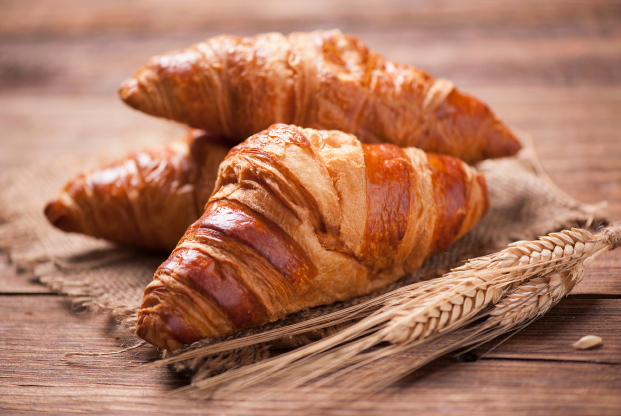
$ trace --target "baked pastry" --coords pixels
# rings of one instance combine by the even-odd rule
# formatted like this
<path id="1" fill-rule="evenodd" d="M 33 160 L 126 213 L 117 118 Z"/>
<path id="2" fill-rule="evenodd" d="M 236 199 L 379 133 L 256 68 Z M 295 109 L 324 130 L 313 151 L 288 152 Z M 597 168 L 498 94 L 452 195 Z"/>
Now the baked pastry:
<path id="1" fill-rule="evenodd" d="M 511 131 L 479 100 L 454 88 L 450 81 L 433 78 L 425 72 L 406 65 L 391 62 L 373 51 L 355 37 L 344 35 L 338 30 L 283 35 L 278 33 L 261 34 L 253 37 L 218 36 L 192 46 L 185 50 L 153 57 L 135 75 L 124 82 L 119 90 L 120 96 L 131 107 L 155 116 L 168 118 L 198 128 L 241 141 L 277 122 L 321 129 L 335 129 L 354 134 L 364 143 L 388 142 L 403 147 L 414 146 L 427 151 L 453 155 L 471 164 L 484 159 L 514 155 L 520 148 L 519 142 Z"/>
<path id="2" fill-rule="evenodd" d="M 484 176 L 459 159 L 388 144 L 362 145 L 354 136 L 337 131 L 320 131 L 279 124 L 253 136 L 231 150 L 220 166 L 214 191 L 201 218 L 190 226 L 170 257 L 159 267 L 145 292 L 138 318 L 137 332 L 140 337 L 159 347 L 171 350 L 203 338 L 225 336 L 243 328 L 261 325 L 302 309 L 343 300 L 371 292 L 416 269 L 429 256 L 442 251 L 474 226 L 489 207 Z"/>
<path id="3" fill-rule="evenodd" d="M 79 175 L 67 183 L 58 196 L 47 204 L 44 211 L 51 224 L 64 231 L 81 233 L 122 244 L 169 252 L 175 247 L 189 225 L 199 218 L 213 189 L 219 165 L 231 147 L 218 138 L 199 130 L 190 131 L 186 138 L 156 149 L 141 149 L 132 152 L 124 158 L 108 165 Z"/>

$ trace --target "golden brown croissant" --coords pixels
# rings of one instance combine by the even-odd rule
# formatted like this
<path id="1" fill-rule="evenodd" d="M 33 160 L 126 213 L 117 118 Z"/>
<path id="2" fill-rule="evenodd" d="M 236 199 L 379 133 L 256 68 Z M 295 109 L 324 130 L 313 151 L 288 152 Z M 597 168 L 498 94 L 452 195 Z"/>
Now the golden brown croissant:
<path id="1" fill-rule="evenodd" d="M 333 30 L 291 34 L 287 36 L 276 33 L 261 34 L 251 38 L 222 35 L 194 45 L 185 50 L 154 57 L 131 78 L 124 82 L 119 91 L 121 98 L 132 107 L 152 115 L 171 119 L 240 141 L 274 123 L 284 123 L 320 129 L 335 129 L 354 134 L 364 143 L 388 142 L 402 147 L 413 146 L 429 151 L 453 155 L 471 163 L 484 159 L 514 155 L 520 148 L 519 142 L 510 130 L 480 101 L 455 89 L 449 81 L 434 78 L 418 69 L 389 61 L 369 49 L 358 39 Z"/>
<path id="2" fill-rule="evenodd" d="M 477 223 L 489 205 L 484 176 L 457 158 L 409 148 L 403 149 L 390 144 L 363 145 L 353 136 L 337 131 L 320 131 L 279 124 L 253 136 L 230 151 L 220 168 L 214 192 L 201 218 L 190 226 L 172 254 L 157 270 L 153 282 L 146 288 L 138 320 L 138 335 L 156 346 L 172 350 L 205 337 L 220 337 L 244 328 L 264 324 L 296 311 L 361 295 L 383 286 L 416 269 L 426 258 L 445 249 Z"/>
<path id="3" fill-rule="evenodd" d="M 219 165 L 230 148 L 217 138 L 199 130 L 194 130 L 184 139 L 157 149 L 142 149 L 132 152 L 124 158 L 106 166 L 77 176 L 68 183 L 57 197 L 45 206 L 45 215 L 52 224 L 64 231 L 77 232 L 123 244 L 170 252 L 176 245 L 189 225 L 199 218 L 213 189 Z"/>

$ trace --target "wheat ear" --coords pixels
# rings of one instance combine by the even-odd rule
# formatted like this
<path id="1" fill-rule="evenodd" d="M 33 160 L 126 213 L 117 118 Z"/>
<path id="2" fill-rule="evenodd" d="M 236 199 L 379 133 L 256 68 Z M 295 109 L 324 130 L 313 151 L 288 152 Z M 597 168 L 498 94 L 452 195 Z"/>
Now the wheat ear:
<path id="1" fill-rule="evenodd" d="M 406 368 L 393 366 L 390 370 L 376 374 L 364 376 L 359 373 L 355 379 L 339 378 L 339 389 L 348 390 L 357 389 L 357 394 L 379 391 L 418 369 L 431 361 L 457 349 L 471 345 L 479 345 L 489 341 L 505 333 L 521 329 L 543 315 L 568 294 L 575 285 L 581 281 L 584 275 L 584 268 L 560 273 L 554 272 L 539 276 L 519 285 L 508 293 L 504 298 L 484 314 L 487 318 L 483 321 L 474 325 L 457 329 L 446 337 L 428 340 L 425 344 L 426 350 L 423 355 L 416 349 L 418 345 L 403 343 L 399 344 L 390 354 L 396 355 L 396 351 L 407 354 L 418 352 L 419 357 L 408 360 Z M 329 377 L 330 382 L 334 381 L 335 377 Z M 363 380 L 373 380 L 370 382 L 360 382 Z"/>
<path id="2" fill-rule="evenodd" d="M 267 380 L 274 391 L 302 386 L 316 386 L 336 381 L 348 380 L 340 387 L 364 387 L 366 377 L 345 377 L 355 370 L 379 360 L 388 360 L 404 352 L 412 352 L 434 344 L 439 345 L 449 340 L 448 344 L 437 348 L 409 365 L 384 374 L 362 390 L 371 391 L 387 385 L 443 353 L 487 340 L 528 323 L 548 310 L 582 278 L 585 268 L 599 255 L 618 246 L 621 241 L 621 228 L 617 223 L 594 236 L 586 230 L 574 229 L 550 234 L 534 241 L 520 241 L 497 253 L 474 259 L 440 278 L 408 286 L 382 297 L 382 306 L 363 320 L 330 337 L 278 357 L 194 383 L 181 391 L 188 392 L 202 391 L 201 396 L 207 396 L 220 387 L 221 393 L 231 393 L 255 386 Z M 369 352 L 369 348 L 389 342 Z M 458 331 L 477 320 L 477 324 Z"/>

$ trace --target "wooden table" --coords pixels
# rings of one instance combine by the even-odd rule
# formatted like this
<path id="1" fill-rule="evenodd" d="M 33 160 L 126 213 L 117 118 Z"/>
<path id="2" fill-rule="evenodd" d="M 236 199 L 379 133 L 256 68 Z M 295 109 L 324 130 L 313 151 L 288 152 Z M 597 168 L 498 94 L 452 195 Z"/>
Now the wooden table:
<path id="1" fill-rule="evenodd" d="M 356 35 L 389 58 L 424 68 L 435 75 L 445 77 L 488 102 L 498 115 L 516 129 L 531 133 L 545 169 L 563 190 L 583 202 L 609 201 L 610 220 L 621 220 L 621 2 L 612 0 L 478 1 L 413 2 L 356 0 L 202 2 L 189 0 L 171 2 L 50 0 L 1 1 L 0 9 L 0 171 L 48 160 L 70 153 L 90 155 L 135 135 L 161 140 L 174 137 L 180 127 L 131 111 L 116 98 L 116 86 L 153 54 L 181 47 L 219 33 L 248 34 L 272 30 L 285 32 L 337 27 Z M 621 407 L 621 254 L 615 251 L 599 258 L 590 268 L 584 281 L 546 316 L 479 360 L 460 363 L 450 356 L 436 361 L 378 396 L 330 409 L 333 414 L 402 414 L 423 413 L 480 414 L 566 414 L 620 415 Z M 138 366 L 154 356 L 146 350 L 97 358 L 64 359 L 63 353 L 79 349 L 113 352 L 129 341 L 107 316 L 71 311 L 70 301 L 31 281 L 28 273 L 15 270 L 4 255 L 0 261 L 0 412 L 15 414 L 24 412 L 71 413 L 78 411 L 121 414 L 154 413 L 163 414 L 226 413 L 231 403 L 209 403 L 157 397 L 188 382 L 168 369 L 145 369 Z M 276 402 L 261 403 L 241 413 L 287 415 L 295 397 L 284 397 Z M 587 333 L 602 336 L 605 345 L 592 351 L 574 351 L 570 344 Z"/>

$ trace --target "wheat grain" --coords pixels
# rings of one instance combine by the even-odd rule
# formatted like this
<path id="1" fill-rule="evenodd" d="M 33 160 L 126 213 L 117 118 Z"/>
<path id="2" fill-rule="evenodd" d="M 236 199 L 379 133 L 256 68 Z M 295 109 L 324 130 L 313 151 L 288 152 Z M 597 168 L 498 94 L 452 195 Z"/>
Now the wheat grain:
<path id="1" fill-rule="evenodd" d="M 598 346 L 602 344 L 602 338 L 599 337 L 594 335 L 588 335 L 581 338 L 581 339 L 571 345 L 577 349 L 587 349 L 592 348 Z"/>

